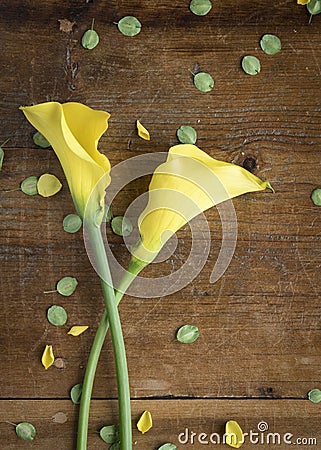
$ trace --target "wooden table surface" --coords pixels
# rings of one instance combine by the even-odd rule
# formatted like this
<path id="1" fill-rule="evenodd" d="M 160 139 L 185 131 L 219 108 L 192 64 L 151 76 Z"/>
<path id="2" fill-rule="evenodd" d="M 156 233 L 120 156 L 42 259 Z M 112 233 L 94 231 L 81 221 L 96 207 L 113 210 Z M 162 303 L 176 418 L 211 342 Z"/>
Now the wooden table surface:
<path id="1" fill-rule="evenodd" d="M 10 140 L 4 145 L 5 157 L 0 178 L 1 301 L 0 316 L 1 354 L 0 447 L 4 449 L 75 449 L 78 407 L 68 399 L 71 386 L 82 381 L 87 358 L 104 307 L 99 282 L 85 252 L 82 233 L 68 234 L 62 230 L 62 217 L 75 211 L 64 176 L 53 150 L 37 148 L 32 141 L 33 130 L 17 107 L 48 101 L 75 101 L 110 112 L 109 129 L 98 145 L 114 165 L 129 158 L 149 152 L 164 152 L 177 142 L 176 129 L 183 124 L 192 126 L 198 131 L 197 145 L 213 157 L 242 165 L 246 158 L 255 158 L 255 174 L 270 181 L 276 192 L 252 193 L 234 200 L 239 236 L 234 256 L 225 274 L 213 285 L 209 280 L 222 241 L 220 216 L 215 208 L 205 212 L 213 240 L 207 262 L 195 279 L 176 293 L 152 298 L 125 297 L 120 308 L 129 365 L 134 429 L 141 412 L 151 410 L 155 425 L 145 436 L 134 430 L 134 449 L 156 449 L 163 443 L 172 442 L 180 449 L 204 448 L 197 440 L 200 434 L 223 433 L 226 420 L 237 420 L 245 432 L 258 432 L 258 423 L 265 422 L 271 432 L 281 435 L 281 444 L 266 441 L 267 431 L 260 433 L 261 445 L 247 441 L 242 448 L 289 448 L 283 440 L 284 433 L 292 433 L 292 444 L 306 437 L 307 449 L 321 448 L 321 406 L 306 399 L 310 389 L 321 388 L 320 240 L 321 210 L 309 199 L 313 189 L 321 185 L 321 16 L 315 16 L 309 26 L 309 13 L 294 0 L 278 1 L 215 0 L 208 16 L 198 17 L 189 12 L 189 1 L 71 0 L 2 0 L 0 5 L 1 39 L 0 111 L 1 115 L 0 141 Z M 117 392 L 111 343 L 108 335 L 99 364 L 94 390 L 90 421 L 89 450 L 107 448 L 96 431 L 117 421 Z M 24 178 L 49 172 L 62 179 L 63 190 L 52 198 L 29 197 L 17 189 Z M 177 271 L 188 257 L 192 238 L 188 225 L 178 233 L 178 247 L 166 262 L 151 265 L 142 275 L 158 277 Z M 53 304 L 64 306 L 68 314 L 68 326 L 87 323 L 89 330 L 77 338 L 66 335 L 66 327 L 53 327 L 46 319 L 46 310 Z M 131 201 L 147 187 L 145 178 L 130 184 L 114 203 L 114 214 L 122 215 Z M 56 293 L 45 294 L 62 276 L 73 275 L 80 281 L 75 294 L 65 298 Z M 131 38 L 121 35 L 114 22 L 126 15 L 134 15 L 142 22 L 141 34 Z M 216 80 L 211 93 L 202 93 L 194 87 L 191 73 L 197 65 Z M 200 338 L 191 345 L 180 344 L 174 337 L 178 328 L 186 323 L 199 326 Z M 264 33 L 276 34 L 282 40 L 282 51 L 274 56 L 265 55 L 258 44 Z M 17 438 L 12 424 L 24 421 L 32 422 L 38 431 L 34 441 L 28 443 Z M 101 43 L 93 50 L 86 50 L 79 44 L 84 31 L 89 28 L 93 17 Z M 250 54 L 261 59 L 261 73 L 254 77 L 243 73 L 240 63 L 242 56 Z M 44 370 L 40 361 L 45 344 L 52 344 L 62 366 Z M 122 239 L 108 231 L 110 245 L 121 262 L 127 262 L 127 251 Z M 151 131 L 151 142 L 138 138 L 135 125 L 137 118 Z M 187 431 L 196 433 L 196 442 L 180 443 L 178 435 Z M 60 29 L 61 18 L 74 23 L 70 32 Z M 60 424 L 58 412 L 64 412 L 67 420 Z M 207 448 L 223 448 L 223 445 L 208 444 Z"/>

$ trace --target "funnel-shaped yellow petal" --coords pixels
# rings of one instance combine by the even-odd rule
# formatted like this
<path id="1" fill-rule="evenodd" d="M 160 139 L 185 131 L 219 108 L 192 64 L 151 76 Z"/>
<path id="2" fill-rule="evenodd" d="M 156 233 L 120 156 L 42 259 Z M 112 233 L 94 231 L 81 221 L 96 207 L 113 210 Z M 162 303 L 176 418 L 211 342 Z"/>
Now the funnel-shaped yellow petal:
<path id="1" fill-rule="evenodd" d="M 141 242 L 132 252 L 134 257 L 146 262 L 151 262 L 156 256 L 166 241 L 180 228 L 200 213 L 215 205 L 248 192 L 263 190 L 270 185 L 241 167 L 237 165 L 215 160 L 194 145 L 188 144 L 173 146 L 169 151 L 166 162 L 157 167 L 153 175 L 149 188 L 149 198 L 147 206 L 138 219 L 141 238 Z"/>
<path id="2" fill-rule="evenodd" d="M 21 108 L 27 119 L 50 143 L 59 159 L 65 173 L 73 200 L 79 214 L 83 217 L 89 198 L 92 215 L 96 213 L 103 208 L 105 189 L 110 182 L 109 174 L 110 164 L 106 156 L 100 153 L 97 149 L 98 140 L 108 127 L 108 120 L 110 116 L 107 112 L 94 110 L 82 104 L 73 102 L 62 104 L 55 102 L 49 102 Z"/>

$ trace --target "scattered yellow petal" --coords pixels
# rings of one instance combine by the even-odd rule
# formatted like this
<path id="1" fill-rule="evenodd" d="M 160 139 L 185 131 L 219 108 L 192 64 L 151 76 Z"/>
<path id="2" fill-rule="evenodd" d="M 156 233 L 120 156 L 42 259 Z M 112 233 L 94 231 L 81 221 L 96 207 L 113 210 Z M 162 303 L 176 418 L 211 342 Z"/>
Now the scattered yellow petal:
<path id="1" fill-rule="evenodd" d="M 51 345 L 46 345 L 45 349 L 43 353 L 41 361 L 46 370 L 54 363 L 54 359 L 53 349 Z"/>
<path id="2" fill-rule="evenodd" d="M 78 336 L 84 332 L 90 327 L 88 326 L 73 326 L 68 332 L 68 334 L 74 336 Z"/>
<path id="3" fill-rule="evenodd" d="M 145 433 L 152 428 L 152 417 L 150 412 L 148 411 L 144 411 L 144 412 L 141 416 L 137 424 L 137 429 L 143 434 Z"/>
<path id="4" fill-rule="evenodd" d="M 139 120 L 137 120 L 136 123 L 139 137 L 140 137 L 145 140 L 150 140 L 150 135 L 147 129 L 141 124 Z"/>
<path id="5" fill-rule="evenodd" d="M 237 422 L 232 420 L 231 420 L 226 423 L 225 430 L 225 440 L 226 444 L 234 448 L 240 448 L 244 442 L 243 432 L 241 428 Z"/>
<path id="6" fill-rule="evenodd" d="M 311 2 L 309 1 L 311 0 L 297 0 L 297 4 L 304 5 L 305 5 Z"/>
<path id="7" fill-rule="evenodd" d="M 38 192 L 41 196 L 45 197 L 49 197 L 54 195 L 60 191 L 62 187 L 62 185 L 58 178 L 54 175 L 46 173 L 46 174 L 41 175 L 37 183 L 37 186 Z"/>

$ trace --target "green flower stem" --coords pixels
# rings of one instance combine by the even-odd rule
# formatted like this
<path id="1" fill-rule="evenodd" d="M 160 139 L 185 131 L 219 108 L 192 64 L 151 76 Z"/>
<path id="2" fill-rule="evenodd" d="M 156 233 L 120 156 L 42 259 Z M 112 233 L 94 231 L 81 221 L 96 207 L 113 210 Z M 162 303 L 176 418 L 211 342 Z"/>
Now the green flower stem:
<path id="1" fill-rule="evenodd" d="M 104 342 L 109 326 L 107 309 L 105 309 L 98 328 L 95 337 L 88 360 L 84 379 L 80 406 L 78 426 L 78 433 L 77 450 L 86 450 L 87 446 L 89 415 L 90 403 L 95 375 L 99 359 Z M 126 290 L 138 274 L 146 265 L 140 261 L 133 259 L 130 264 L 128 270 L 123 277 L 115 293 L 115 300 L 117 305 L 119 304 Z"/>
<path id="2" fill-rule="evenodd" d="M 108 318 L 106 308 L 105 310 L 96 333 L 95 337 L 88 360 L 85 373 L 80 404 L 78 424 L 77 450 L 86 450 L 87 448 L 88 425 L 90 404 L 95 374 L 99 358 L 105 338 L 108 328 Z"/>

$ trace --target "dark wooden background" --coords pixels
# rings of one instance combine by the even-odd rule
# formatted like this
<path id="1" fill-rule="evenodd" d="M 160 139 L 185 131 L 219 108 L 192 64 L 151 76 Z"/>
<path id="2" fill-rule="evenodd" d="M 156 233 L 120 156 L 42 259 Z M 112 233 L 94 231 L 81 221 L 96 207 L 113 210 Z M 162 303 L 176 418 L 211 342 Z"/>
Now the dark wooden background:
<path id="1" fill-rule="evenodd" d="M 113 165 L 132 156 L 165 150 L 177 143 L 176 130 L 182 123 L 197 128 L 199 147 L 214 157 L 242 165 L 246 157 L 256 158 L 256 174 L 271 182 L 276 191 L 246 195 L 234 201 L 239 229 L 237 248 L 226 274 L 215 285 L 208 282 L 221 242 L 220 220 L 215 208 L 206 213 L 212 234 L 212 245 L 207 264 L 195 280 L 179 292 L 166 297 L 148 299 L 125 297 L 120 307 L 129 364 L 134 425 L 145 408 L 152 412 L 155 427 L 145 435 L 134 432 L 135 449 L 155 449 L 169 441 L 181 448 L 204 448 L 201 444 L 178 445 L 178 434 L 188 428 L 197 433 L 223 433 L 225 421 L 235 418 L 245 431 L 256 430 L 260 420 L 268 423 L 271 432 L 292 433 L 294 438 L 317 437 L 318 443 L 303 448 L 321 448 L 320 406 L 307 401 L 307 391 L 321 386 L 320 248 L 321 210 L 310 202 L 311 191 L 321 184 L 321 38 L 321 16 L 315 16 L 310 26 L 308 12 L 293 0 L 277 1 L 214 0 L 211 12 L 204 18 L 189 13 L 189 1 L 164 1 L 42 0 L 1 0 L 0 142 L 10 139 L 5 146 L 5 158 L 0 178 L 1 302 L 0 315 L 1 355 L 0 446 L 6 450 L 27 448 L 68 450 L 75 449 L 78 408 L 68 399 L 71 386 L 82 381 L 87 358 L 103 307 L 99 281 L 86 256 L 81 232 L 71 235 L 62 231 L 62 218 L 74 209 L 61 168 L 53 151 L 36 148 L 32 140 L 33 130 L 17 107 L 47 101 L 78 101 L 111 113 L 110 126 L 99 145 Z M 96 430 L 117 420 L 117 394 L 110 340 L 106 342 L 97 372 L 90 420 L 89 449 L 105 448 Z M 19 191 L 5 192 L 17 188 L 25 177 L 51 172 L 63 181 L 63 190 L 53 198 L 29 197 Z M 191 238 L 188 226 L 179 233 L 179 247 L 169 261 L 146 269 L 146 276 L 158 276 L 178 269 L 188 254 Z M 69 325 L 86 324 L 91 328 L 77 339 L 66 335 L 66 327 L 55 328 L 46 321 L 46 309 L 54 303 L 66 307 Z M 192 82 L 191 72 L 196 63 L 215 78 L 215 88 L 208 95 L 197 91 Z M 64 275 L 73 275 L 80 281 L 77 290 L 70 298 L 45 293 Z M 125 15 L 135 15 L 143 24 L 141 33 L 133 38 L 122 36 L 114 23 Z M 202 336 L 192 345 L 180 345 L 174 337 L 178 328 L 188 322 L 198 326 Z M 37 437 L 31 444 L 20 440 L 7 422 L 31 421 L 37 428 Z M 279 35 L 283 46 L 281 53 L 269 57 L 260 50 L 259 39 L 265 32 Z M 142 181 L 130 186 L 115 204 L 114 212 L 119 215 L 147 184 Z M 101 42 L 92 52 L 81 48 L 80 38 L 93 19 Z M 51 343 L 64 368 L 44 370 L 40 362 L 44 346 Z M 262 72 L 254 77 L 244 74 L 239 63 L 246 53 L 261 58 Z M 127 258 L 122 239 L 109 233 L 110 243 L 122 262 Z M 136 135 L 135 120 L 139 118 L 151 133 L 151 142 L 145 142 Z M 75 22 L 71 33 L 59 30 L 59 18 Z M 245 443 L 244 448 L 288 448 L 264 444 L 258 446 Z M 65 424 L 56 423 L 56 412 L 66 413 Z"/>

